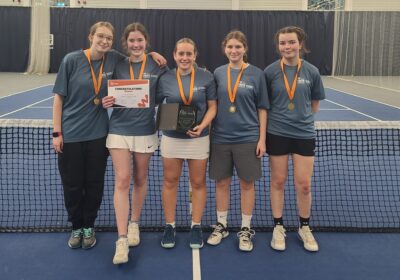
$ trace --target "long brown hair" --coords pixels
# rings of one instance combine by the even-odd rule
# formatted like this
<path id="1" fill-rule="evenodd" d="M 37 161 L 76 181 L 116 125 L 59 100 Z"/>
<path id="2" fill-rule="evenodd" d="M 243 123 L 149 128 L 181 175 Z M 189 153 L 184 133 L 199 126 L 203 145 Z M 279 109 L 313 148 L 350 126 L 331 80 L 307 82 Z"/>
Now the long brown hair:
<path id="1" fill-rule="evenodd" d="M 130 33 L 133 32 L 137 31 L 141 33 L 144 37 L 146 41 L 146 49 L 148 49 L 150 45 L 150 40 L 149 35 L 145 27 L 142 23 L 138 22 L 134 22 L 126 26 L 123 32 L 123 34 L 121 40 L 121 44 L 124 50 L 127 51 L 127 38 L 128 38 Z"/>
<path id="2" fill-rule="evenodd" d="M 245 49 L 245 53 L 243 57 L 243 61 L 246 62 L 248 62 L 247 52 L 248 50 L 248 46 L 247 39 L 244 33 L 238 30 L 232 30 L 227 34 L 221 44 L 222 53 L 225 55 L 225 48 L 227 44 L 228 41 L 232 39 L 235 39 L 242 43 Z"/>

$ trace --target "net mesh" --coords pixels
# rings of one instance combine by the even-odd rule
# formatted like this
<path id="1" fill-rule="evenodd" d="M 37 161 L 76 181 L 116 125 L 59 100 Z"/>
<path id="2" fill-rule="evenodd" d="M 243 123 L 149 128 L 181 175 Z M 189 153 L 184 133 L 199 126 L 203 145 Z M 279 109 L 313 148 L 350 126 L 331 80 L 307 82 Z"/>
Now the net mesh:
<path id="1" fill-rule="evenodd" d="M 400 231 L 400 122 L 322 122 L 317 124 L 317 144 L 314 174 L 312 182 L 313 188 L 312 225 L 315 230 L 348 231 Z M 0 163 L 1 167 L 0 186 L 0 231 L 60 231 L 68 229 L 67 215 L 64 207 L 62 187 L 57 167 L 57 158 L 51 146 L 51 121 L 23 120 L 1 120 L 0 125 Z M 143 230 L 160 230 L 164 224 L 161 198 L 162 178 L 162 165 L 158 149 L 150 162 L 149 188 L 140 223 Z M 252 223 L 255 229 L 270 230 L 273 225 L 272 216 L 269 204 L 269 176 L 268 157 L 263 157 L 264 176 L 256 184 L 256 203 Z M 103 202 L 95 226 L 100 230 L 115 230 L 115 218 L 112 201 L 114 180 L 111 160 L 109 160 L 105 180 L 105 189 Z M 180 182 L 178 197 L 176 222 L 180 229 L 188 229 L 191 222 L 188 187 L 188 173 L 185 165 Z M 285 194 L 284 217 L 285 225 L 292 230 L 298 225 L 298 221 L 293 182 L 293 170 L 290 169 Z M 228 219 L 231 227 L 239 227 L 241 222 L 239 180 L 234 176 L 231 191 L 231 205 Z M 207 179 L 207 203 L 203 219 L 203 225 L 208 226 L 215 223 L 215 183 Z"/>

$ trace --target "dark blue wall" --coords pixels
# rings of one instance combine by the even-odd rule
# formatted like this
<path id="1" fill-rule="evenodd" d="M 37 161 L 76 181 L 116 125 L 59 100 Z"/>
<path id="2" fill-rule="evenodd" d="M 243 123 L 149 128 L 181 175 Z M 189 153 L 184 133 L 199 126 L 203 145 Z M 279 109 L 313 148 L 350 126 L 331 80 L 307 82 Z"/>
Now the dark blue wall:
<path id="1" fill-rule="evenodd" d="M 127 24 L 137 21 L 142 22 L 150 33 L 152 49 L 164 55 L 168 60 L 170 68 L 174 66 L 172 55 L 175 42 L 182 37 L 190 37 L 196 42 L 199 50 L 198 62 L 199 66 L 205 66 L 212 71 L 219 65 L 227 62 L 221 51 L 221 42 L 226 34 L 233 29 L 239 29 L 247 35 L 249 44 L 249 62 L 263 69 L 267 65 L 278 58 L 273 41 L 274 34 L 279 28 L 289 25 L 297 25 L 303 27 L 308 34 L 308 46 L 311 52 L 304 58 L 319 68 L 321 74 L 327 75 L 331 74 L 332 68 L 333 36 L 334 12 L 274 11 L 206 11 L 182 10 L 90 9 L 52 8 L 51 13 L 51 31 L 54 35 L 55 45 L 51 53 L 51 63 L 50 72 L 57 72 L 60 63 L 65 54 L 71 51 L 88 47 L 88 35 L 90 26 L 97 21 L 109 21 L 115 26 L 117 33 L 114 48 L 120 50 L 120 39 L 122 31 Z M 7 15 L 10 11 L 17 16 L 0 17 L 1 34 L 13 42 L 13 46 L 5 48 L 2 42 L 0 65 L 0 71 L 25 71 L 28 55 L 30 21 L 29 8 L 15 8 L 5 7 L 0 10 L 0 15 Z M 15 29 L 4 27 L 4 25 L 11 26 Z"/>

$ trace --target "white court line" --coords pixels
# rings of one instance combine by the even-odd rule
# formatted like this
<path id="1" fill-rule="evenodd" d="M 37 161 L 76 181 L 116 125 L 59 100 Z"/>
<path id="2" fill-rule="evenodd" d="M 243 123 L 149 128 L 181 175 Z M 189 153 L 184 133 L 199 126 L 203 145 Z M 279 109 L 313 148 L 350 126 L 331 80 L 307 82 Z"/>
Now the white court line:
<path id="1" fill-rule="evenodd" d="M 337 103 L 333 101 L 329 100 L 326 99 L 326 101 L 333 103 L 333 104 L 341 106 L 347 109 L 360 114 L 373 119 L 377 121 L 383 121 L 381 120 L 376 118 L 361 112 L 353 109 L 349 107 L 345 106 L 342 104 Z"/>
<path id="2" fill-rule="evenodd" d="M 368 86 L 377 88 L 386 90 L 390 91 L 399 92 L 400 94 L 400 90 L 398 90 L 390 88 L 383 87 L 371 84 L 355 81 L 347 79 L 341 78 L 334 76 L 329 76 L 332 78 L 345 81 Z"/>
<path id="3" fill-rule="evenodd" d="M 377 103 L 383 105 L 384 105 L 398 109 L 400 109 L 400 107 L 382 102 L 371 99 L 354 94 L 337 89 L 330 87 L 326 87 L 327 89 L 331 89 L 337 91 L 341 93 L 345 93 L 345 94 L 360 98 L 366 100 Z"/>
<path id="4" fill-rule="evenodd" d="M 54 107 L 51 106 L 36 106 L 34 107 L 29 108 L 31 109 L 49 109 Z"/>
<path id="5" fill-rule="evenodd" d="M 192 253 L 193 269 L 193 280 L 201 280 L 201 273 L 200 260 L 200 256 L 199 249 L 192 249 Z"/>
<path id="6" fill-rule="evenodd" d="M 319 111 L 339 111 L 344 110 L 342 111 L 346 111 L 349 109 L 330 109 L 326 108 L 328 109 L 319 109 Z"/>
<path id="7" fill-rule="evenodd" d="M 38 86 L 40 87 L 33 88 L 26 90 L 14 93 L 8 94 L 10 95 L 2 96 L 1 95 L 0 99 L 2 99 L 23 93 L 27 93 L 26 92 L 42 88 L 50 86 L 53 86 L 53 84 L 47 84 L 49 85 Z"/>
<path id="8" fill-rule="evenodd" d="M 0 119 L 1 118 L 14 113 L 31 107 L 34 105 L 38 104 L 42 102 L 50 99 L 54 97 L 52 96 L 48 98 L 47 98 L 31 104 L 23 107 L 19 109 L 13 111 L 2 115 L 0 115 Z"/>

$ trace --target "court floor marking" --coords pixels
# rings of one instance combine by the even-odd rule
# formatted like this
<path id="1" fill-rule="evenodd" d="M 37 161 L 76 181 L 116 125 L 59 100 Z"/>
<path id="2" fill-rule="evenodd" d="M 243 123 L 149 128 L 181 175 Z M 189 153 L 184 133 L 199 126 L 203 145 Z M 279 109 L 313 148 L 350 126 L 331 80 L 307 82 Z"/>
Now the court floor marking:
<path id="1" fill-rule="evenodd" d="M 379 86 L 371 84 L 355 81 L 347 79 L 341 78 L 339 77 L 331 76 L 332 78 L 345 81 L 354 83 L 368 86 L 377 88 L 400 93 L 400 90 L 389 88 Z"/>
<path id="2" fill-rule="evenodd" d="M 10 94 L 5 96 L 1 96 L 0 99 L 3 99 L 8 97 L 12 97 L 19 94 L 26 93 L 30 91 L 31 91 L 43 88 L 50 86 L 53 86 L 53 84 L 47 84 L 49 85 L 38 86 L 40 87 L 31 88 L 27 90 L 22 91 L 13 93 Z"/>
<path id="3" fill-rule="evenodd" d="M 54 107 L 50 106 L 35 106 L 33 107 L 33 106 L 29 108 L 31 109 L 51 109 Z"/>
<path id="4" fill-rule="evenodd" d="M 320 108 L 319 111 L 347 111 L 349 110 L 345 108 L 341 109 L 343 108 L 336 109 L 332 108 L 328 108 L 324 109 L 325 108 Z M 35 108 L 37 108 L 36 106 Z"/>
<path id="5" fill-rule="evenodd" d="M 31 104 L 23 107 L 19 109 L 13 111 L 2 115 L 0 115 L 0 118 L 4 117 L 11 114 L 21 111 L 28 108 L 33 108 L 31 107 L 42 102 L 50 99 L 54 97 L 52 96 L 44 99 Z"/>
<path id="6" fill-rule="evenodd" d="M 192 253 L 193 271 L 193 280 L 201 280 L 201 274 L 200 257 L 200 250 L 198 249 L 192 249 Z"/>
<path id="7" fill-rule="evenodd" d="M 334 90 L 338 92 L 353 96 L 358 98 L 373 102 L 383 105 L 391 107 L 398 109 L 400 109 L 400 107 L 393 105 L 389 104 L 379 101 L 378 101 L 365 97 L 354 94 L 341 90 L 330 87 L 326 87 L 326 89 L 329 89 Z"/>
<path id="8" fill-rule="evenodd" d="M 330 100 L 325 100 L 339 106 L 341 106 L 345 108 L 347 108 L 347 109 L 362 115 L 373 119 L 377 121 L 383 121 L 379 119 L 371 116 L 367 114 L 361 112 L 353 109 L 344 105 L 340 104 Z"/>
<path id="9" fill-rule="evenodd" d="M 333 109 L 335 108 L 329 109 L 328 108 L 323 110 L 348 110 L 348 108 L 346 106 L 339 103 L 337 103 L 335 104 L 341 108 L 337 109 Z M 334 103 L 334 102 L 328 99 L 323 99 L 325 100 L 321 100 L 324 101 Z M 320 109 L 321 111 L 321 108 Z"/>

